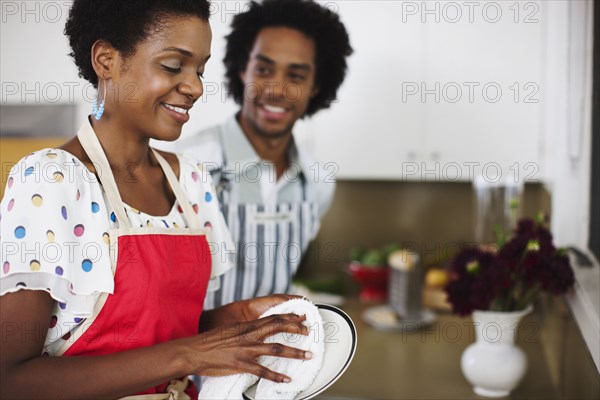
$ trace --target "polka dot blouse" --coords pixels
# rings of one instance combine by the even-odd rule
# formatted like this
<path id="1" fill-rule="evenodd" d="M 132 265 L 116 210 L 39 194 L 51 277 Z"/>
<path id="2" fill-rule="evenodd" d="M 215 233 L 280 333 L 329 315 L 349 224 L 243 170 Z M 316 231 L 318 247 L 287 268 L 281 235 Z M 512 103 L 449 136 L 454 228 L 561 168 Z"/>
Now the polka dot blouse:
<path id="1" fill-rule="evenodd" d="M 58 149 L 45 149 L 33 153 L 19 161 L 11 170 L 0 208 L 0 238 L 1 248 L 0 295 L 21 290 L 44 290 L 57 300 L 46 339 L 44 352 L 51 355 L 69 338 L 71 332 L 91 314 L 95 303 L 102 292 L 113 293 L 114 283 L 109 254 L 109 230 L 118 228 L 118 223 L 105 194 L 95 175 L 86 168 L 82 162 L 69 153 Z M 218 250 L 233 248 L 230 235 L 218 206 L 210 174 L 200 169 L 191 158 L 179 155 L 180 181 L 202 226 L 212 228 L 208 239 L 212 244 L 212 281 L 231 267 L 230 259 Z M 176 202 L 167 216 L 151 216 L 125 204 L 127 216 L 132 227 L 156 227 L 171 228 L 186 227 L 182 208 Z"/>

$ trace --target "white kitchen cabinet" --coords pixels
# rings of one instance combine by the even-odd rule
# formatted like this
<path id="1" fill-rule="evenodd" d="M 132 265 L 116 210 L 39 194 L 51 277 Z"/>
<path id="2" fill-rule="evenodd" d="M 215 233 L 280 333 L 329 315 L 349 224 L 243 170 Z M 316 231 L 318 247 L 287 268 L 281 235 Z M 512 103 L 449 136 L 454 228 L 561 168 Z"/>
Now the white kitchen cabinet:
<path id="1" fill-rule="evenodd" d="M 545 151 L 541 132 L 547 127 L 544 103 L 556 82 L 543 79 L 552 63 L 547 60 L 547 9 L 561 2 L 523 1 L 354 1 L 320 1 L 324 5 L 339 13 L 349 32 L 355 53 L 349 60 L 348 75 L 332 107 L 302 121 L 295 129 L 298 139 L 310 147 L 330 175 L 346 179 L 363 179 L 467 181 L 484 166 L 490 179 L 494 178 L 500 165 L 503 174 L 518 170 L 520 179 L 538 179 L 544 171 L 540 162 Z M 1 52 L 2 104 L 55 104 L 74 103 L 78 105 L 77 125 L 89 111 L 95 92 L 88 83 L 78 78 L 75 66 L 68 56 L 68 42 L 62 34 L 70 2 L 5 2 L 2 9 Z M 222 60 L 226 34 L 234 14 L 243 9 L 245 2 L 214 2 L 215 12 L 211 20 L 213 31 L 213 59 L 207 67 L 205 94 L 193 111 L 191 120 L 184 130 L 184 136 L 219 122 L 238 109 L 225 94 Z"/>
<path id="2" fill-rule="evenodd" d="M 339 102 L 311 119 L 314 149 L 319 159 L 335 163 L 339 169 L 337 177 L 348 179 L 385 179 L 467 181 L 483 169 L 491 181 L 498 175 L 519 172 L 519 179 L 537 180 L 541 177 L 540 141 L 543 124 L 542 105 L 544 98 L 544 11 L 542 2 L 451 2 L 349 1 L 336 3 L 340 15 L 350 32 L 355 53 L 350 60 L 347 79 L 339 93 Z"/>
<path id="3" fill-rule="evenodd" d="M 349 1 L 336 3 L 342 19 L 350 33 L 354 54 L 350 59 L 347 77 L 338 94 L 338 101 L 332 104 L 331 109 L 318 113 L 307 123 L 313 126 L 315 152 L 320 160 L 338 165 L 338 178 L 369 179 L 373 178 L 396 179 L 404 161 L 418 160 L 425 120 L 420 112 L 421 104 L 403 104 L 401 94 L 403 81 L 423 81 L 425 72 L 423 65 L 425 53 L 419 39 L 423 38 L 426 26 L 418 21 L 400 24 L 401 2 L 373 1 Z"/>
<path id="4" fill-rule="evenodd" d="M 2 83 L 2 104 L 37 104 L 72 103 L 85 97 L 93 98 L 95 94 L 93 87 L 85 88 L 86 82 L 78 78 L 76 66 L 68 55 L 70 51 L 68 40 L 63 33 L 71 2 L 3 2 L 1 6 L 2 18 L 0 41 L 2 50 L 2 68 L 0 72 Z M 84 92 L 89 89 L 89 94 Z"/>
<path id="5" fill-rule="evenodd" d="M 76 125 L 82 122 L 91 108 L 91 104 L 96 95 L 96 91 L 91 84 L 78 77 L 78 70 L 69 54 L 71 50 L 67 38 L 62 34 L 72 1 L 45 1 L 1 1 L 0 6 L 0 79 L 1 85 L 0 96 L 2 105 L 65 105 L 70 104 L 76 106 Z"/>

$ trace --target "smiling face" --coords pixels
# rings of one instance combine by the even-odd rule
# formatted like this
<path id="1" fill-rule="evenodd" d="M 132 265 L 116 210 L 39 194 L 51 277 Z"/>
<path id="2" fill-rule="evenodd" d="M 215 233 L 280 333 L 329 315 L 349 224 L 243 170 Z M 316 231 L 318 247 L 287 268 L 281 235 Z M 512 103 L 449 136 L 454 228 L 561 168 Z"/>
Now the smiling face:
<path id="1" fill-rule="evenodd" d="M 240 76 L 245 88 L 241 114 L 241 124 L 246 132 L 250 128 L 256 135 L 272 138 L 280 137 L 290 134 L 294 123 L 305 114 L 310 101 L 316 92 L 315 83 L 315 42 L 298 30 L 284 27 L 269 27 L 261 30 L 257 36 L 246 67 Z"/>
<path id="2" fill-rule="evenodd" d="M 122 57 L 119 53 L 114 59 L 107 90 L 105 115 L 123 130 L 139 137 L 172 141 L 180 136 L 182 127 L 189 119 L 188 111 L 203 92 L 202 78 L 207 60 L 210 56 L 211 31 L 208 22 L 195 17 L 167 17 L 159 30 L 138 45 L 133 55 Z"/>

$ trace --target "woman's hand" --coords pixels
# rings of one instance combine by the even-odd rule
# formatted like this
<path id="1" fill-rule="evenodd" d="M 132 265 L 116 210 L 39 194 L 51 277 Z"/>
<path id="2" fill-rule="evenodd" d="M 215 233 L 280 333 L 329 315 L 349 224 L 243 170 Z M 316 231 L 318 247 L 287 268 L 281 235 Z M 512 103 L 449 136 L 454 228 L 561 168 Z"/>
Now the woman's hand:
<path id="1" fill-rule="evenodd" d="M 309 331 L 303 323 L 305 317 L 292 314 L 270 316 L 256 320 L 236 323 L 223 324 L 216 328 L 205 332 L 195 337 L 184 340 L 193 351 L 185 353 L 189 354 L 189 361 L 193 367 L 192 373 L 204 376 L 221 376 L 242 373 L 250 373 L 277 382 L 289 382 L 289 377 L 270 370 L 257 362 L 258 357 L 265 355 L 298 359 L 309 359 L 313 356 L 310 352 L 276 343 L 263 343 L 267 337 L 280 333 L 308 335 Z M 259 315 L 267 309 L 286 300 L 286 297 L 269 296 L 250 301 L 247 312 L 251 315 Z"/>
<path id="2" fill-rule="evenodd" d="M 253 321 L 259 318 L 265 312 L 269 309 L 275 306 L 292 299 L 301 298 L 300 296 L 281 294 L 272 295 L 234 302 L 218 308 L 204 312 L 200 321 L 199 332 L 203 332 L 233 323 Z"/>
<path id="3" fill-rule="evenodd" d="M 292 299 L 301 298 L 300 296 L 281 294 L 275 294 L 275 295 L 260 297 L 243 301 L 232 303 L 232 306 L 240 303 L 239 306 L 241 308 L 240 313 L 241 318 L 245 321 L 251 321 L 257 319 L 268 310 L 273 307 Z"/>

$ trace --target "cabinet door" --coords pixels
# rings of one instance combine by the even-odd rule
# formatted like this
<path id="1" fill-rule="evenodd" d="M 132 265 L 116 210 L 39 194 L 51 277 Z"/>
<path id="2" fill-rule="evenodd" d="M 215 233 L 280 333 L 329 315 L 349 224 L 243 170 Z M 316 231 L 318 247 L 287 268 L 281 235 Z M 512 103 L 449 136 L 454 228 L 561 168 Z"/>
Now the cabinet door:
<path id="1" fill-rule="evenodd" d="M 402 82 L 407 81 L 423 81 L 424 48 L 420 40 L 426 27 L 418 21 L 402 24 L 402 2 L 392 1 L 348 1 L 335 3 L 339 13 L 350 34 L 354 53 L 349 62 L 347 79 L 338 93 L 338 101 L 332 104 L 331 108 L 318 113 L 309 122 L 313 127 L 315 151 L 319 160 L 334 163 L 339 167 L 338 178 L 355 179 L 398 179 L 404 161 L 417 159 L 422 148 L 423 114 L 420 104 L 403 104 L 402 99 Z"/>
<path id="2" fill-rule="evenodd" d="M 442 2 L 440 22 L 427 24 L 426 53 L 426 80 L 419 99 L 425 111 L 424 160 L 430 172 L 436 170 L 442 180 L 470 180 L 473 173 L 482 173 L 490 180 L 500 179 L 498 175 L 519 174 L 519 180 L 540 178 L 538 150 L 542 120 L 541 113 L 544 96 L 543 34 L 544 20 L 539 2 L 488 2 L 473 9 L 469 19 L 464 8 L 462 18 L 456 22 L 451 22 L 457 15 L 456 11 L 442 11 L 451 2 Z M 485 9 L 486 4 L 496 4 Z"/>
<path id="3" fill-rule="evenodd" d="M 339 168 L 338 177 L 348 179 L 468 180 L 483 168 L 490 177 L 519 169 L 521 178 L 539 169 L 538 156 L 539 133 L 542 122 L 540 104 L 543 98 L 543 10 L 540 2 L 501 2 L 467 3 L 448 2 L 355 1 L 336 3 L 342 20 L 349 30 L 355 53 L 350 59 L 348 76 L 332 108 L 316 115 L 311 121 L 314 147 L 319 159 L 336 163 Z"/>
<path id="4" fill-rule="evenodd" d="M 69 54 L 71 50 L 67 38 L 63 33 L 71 2 L 36 1 L 8 2 L 3 1 L 1 5 L 0 44 L 1 61 L 0 76 L 2 84 L 2 104 L 74 104 L 80 102 L 90 104 L 96 93 L 92 85 L 79 78 L 76 66 Z"/>

